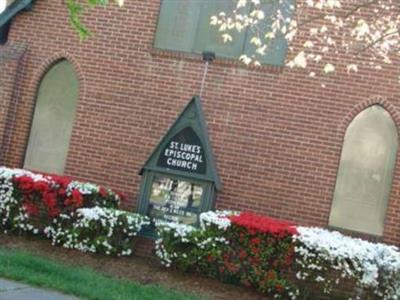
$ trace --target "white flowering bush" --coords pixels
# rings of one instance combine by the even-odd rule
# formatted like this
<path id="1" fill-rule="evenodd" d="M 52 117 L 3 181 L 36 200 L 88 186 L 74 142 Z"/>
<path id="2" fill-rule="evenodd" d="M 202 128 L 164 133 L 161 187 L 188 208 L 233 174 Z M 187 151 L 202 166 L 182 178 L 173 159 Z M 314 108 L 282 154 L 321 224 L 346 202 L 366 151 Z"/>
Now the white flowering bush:
<path id="1" fill-rule="evenodd" d="M 156 256 L 160 259 L 161 264 L 169 268 L 173 262 L 178 258 L 178 253 L 174 250 L 179 248 L 179 245 L 183 245 L 191 243 L 192 238 L 192 234 L 198 230 L 190 225 L 181 224 L 169 222 L 156 222 L 157 232 L 159 237 L 155 243 L 155 252 Z M 179 253 L 183 259 L 187 259 L 187 255 L 185 250 L 183 253 Z M 184 264 L 188 266 L 188 263 Z"/>
<path id="2" fill-rule="evenodd" d="M 146 217 L 136 214 L 115 209 L 119 206 L 123 196 L 103 187 L 90 183 L 79 182 L 64 176 L 38 174 L 25 170 L 0 167 L 0 230 L 4 232 L 28 232 L 36 234 L 42 234 L 51 239 L 53 244 L 88 252 L 103 253 L 109 255 L 130 255 L 132 251 L 133 238 L 141 229 L 145 225 L 149 223 Z"/>
<path id="3" fill-rule="evenodd" d="M 333 287 L 343 285 L 344 282 L 352 281 L 357 286 L 376 295 L 380 299 L 400 299 L 400 253 L 396 247 L 377 243 L 373 243 L 359 239 L 346 236 L 338 232 L 332 232 L 324 229 L 318 228 L 297 227 L 298 235 L 294 236 L 296 259 L 295 267 L 297 271 L 296 275 L 297 279 L 308 282 L 312 282 L 320 286 L 322 291 L 329 295 Z"/>
<path id="4" fill-rule="evenodd" d="M 289 223 L 250 213 L 216 212 L 209 211 L 200 215 L 200 224 L 198 228 L 182 224 L 160 222 L 157 226 L 159 238 L 156 242 L 156 253 L 162 264 L 168 267 L 173 266 L 185 271 L 193 271 L 217 278 L 226 282 L 251 286 L 261 292 L 271 295 L 275 298 L 294 299 L 306 299 L 322 293 L 331 299 L 347 297 L 351 299 L 374 299 L 393 300 L 400 299 L 400 252 L 396 247 L 378 243 L 373 243 L 320 228 L 294 226 Z"/>
<path id="5" fill-rule="evenodd" d="M 53 245 L 61 245 L 66 248 L 75 249 L 85 252 L 100 253 L 108 255 L 126 256 L 132 253 L 134 238 L 142 228 L 144 226 L 149 224 L 148 218 L 139 214 L 113 209 L 100 207 L 96 206 L 91 208 L 82 208 L 71 214 L 61 214 L 58 218 L 54 219 L 52 224 L 45 229 L 46 236 L 52 240 Z"/>
<path id="6" fill-rule="evenodd" d="M 20 205 L 20 201 L 17 200 L 14 196 L 14 188 L 12 182 L 4 178 L 0 178 L 0 230 L 6 233 L 9 231 L 16 230 L 25 232 L 38 233 L 38 229 L 34 225 L 30 224 L 28 214 L 24 206 Z"/>
<path id="7" fill-rule="evenodd" d="M 67 177 L 63 176 L 38 174 L 25 170 L 0 167 L 0 230 L 7 232 L 11 231 L 40 233 L 53 219 L 62 213 L 69 213 L 81 207 L 86 207 L 101 206 L 113 208 L 117 208 L 121 201 L 122 196 L 110 190 L 94 184 L 74 181 Z"/>
<path id="8" fill-rule="evenodd" d="M 200 215 L 200 225 L 202 229 L 205 229 L 209 227 L 213 227 L 214 226 L 218 228 L 218 229 L 225 230 L 230 227 L 231 223 L 231 222 L 228 217 L 233 215 L 237 215 L 240 213 L 239 212 L 227 210 L 222 210 L 224 211 L 211 211 L 205 212 Z"/>
<path id="9" fill-rule="evenodd" d="M 220 246 L 227 244 L 227 240 L 218 233 L 227 229 L 230 225 L 230 221 L 225 217 L 231 213 L 227 211 L 209 211 L 200 215 L 200 222 L 201 228 L 197 228 L 193 226 L 189 225 L 167 222 L 157 222 L 156 225 L 159 238 L 155 244 L 156 254 L 163 265 L 169 268 L 172 264 L 185 271 L 201 262 L 209 252 L 220 252 Z"/>

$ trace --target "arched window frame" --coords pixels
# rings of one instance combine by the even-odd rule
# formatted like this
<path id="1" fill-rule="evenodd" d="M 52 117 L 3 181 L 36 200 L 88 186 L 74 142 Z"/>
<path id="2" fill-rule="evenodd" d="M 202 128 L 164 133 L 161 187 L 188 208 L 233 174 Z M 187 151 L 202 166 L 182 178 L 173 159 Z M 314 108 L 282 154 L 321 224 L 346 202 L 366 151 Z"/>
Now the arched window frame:
<path id="1" fill-rule="evenodd" d="M 372 103 L 356 114 L 347 127 L 344 136 L 342 149 L 338 169 L 330 214 L 329 219 L 329 225 L 330 227 L 368 234 L 376 236 L 382 236 L 384 229 L 386 220 L 386 216 L 390 201 L 390 197 L 398 151 L 399 141 L 398 129 L 395 120 L 383 104 L 379 103 Z M 356 123 L 359 118 L 373 108 L 377 108 L 389 118 L 387 119 L 392 127 L 394 136 L 392 136 L 392 139 L 388 142 L 390 147 L 395 147 L 392 150 L 388 149 L 385 153 L 387 159 L 391 158 L 390 163 L 384 166 L 385 167 L 384 171 L 385 179 L 390 178 L 386 181 L 382 181 L 381 187 L 387 184 L 385 196 L 383 195 L 380 202 L 378 201 L 374 204 L 381 205 L 382 222 L 379 226 L 379 229 L 372 230 L 356 228 L 347 224 L 338 224 L 337 220 L 335 221 L 333 216 L 335 213 L 335 205 L 338 206 L 342 200 L 337 198 L 337 194 L 341 184 L 340 180 L 347 182 L 341 178 L 343 165 L 343 161 L 346 150 L 346 146 L 349 144 L 348 139 L 349 131 L 354 126 L 359 125 Z M 356 212 L 359 213 L 362 207 L 360 204 L 360 209 Z"/>
<path id="2" fill-rule="evenodd" d="M 60 54 L 55 55 L 55 59 L 53 59 L 51 63 L 47 63 L 42 69 L 32 84 L 32 88 L 36 88 L 35 99 L 35 103 L 32 111 L 30 127 L 29 134 L 26 141 L 26 144 L 24 160 L 24 168 L 31 169 L 37 171 L 59 174 L 63 174 L 67 161 L 69 150 L 70 141 L 71 139 L 75 121 L 77 108 L 80 96 L 81 96 L 81 75 L 80 77 L 75 63 L 66 55 L 58 53 Z M 27 157 L 29 153 L 29 146 L 31 138 L 35 124 L 35 117 L 38 107 L 39 103 L 40 91 L 43 83 L 46 78 L 53 69 L 61 63 L 66 63 L 70 66 L 73 71 L 73 78 L 76 82 L 76 86 L 74 98 L 73 111 L 73 116 L 70 123 L 70 128 L 68 136 L 68 140 L 66 143 L 67 148 L 63 162 L 62 170 L 51 169 L 44 170 L 41 168 L 30 167 L 27 163 Z"/>

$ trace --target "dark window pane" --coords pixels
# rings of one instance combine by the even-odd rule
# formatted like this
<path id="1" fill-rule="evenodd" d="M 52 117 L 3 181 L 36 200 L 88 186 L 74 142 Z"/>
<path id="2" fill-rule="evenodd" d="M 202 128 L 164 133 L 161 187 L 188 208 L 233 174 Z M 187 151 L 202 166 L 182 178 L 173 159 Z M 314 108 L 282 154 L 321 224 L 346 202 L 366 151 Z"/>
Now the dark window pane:
<path id="1" fill-rule="evenodd" d="M 161 9 L 155 38 L 154 47 L 162 49 L 192 52 L 195 39 L 202 1 L 198 0 L 189 0 L 185 1 L 177 0 L 162 0 Z"/>
<path id="2" fill-rule="evenodd" d="M 215 52 L 217 56 L 231 58 L 237 58 L 242 54 L 245 37 L 245 31 L 237 32 L 236 30 L 232 32 L 232 42 L 224 43 L 218 28 L 218 26 L 210 26 L 210 16 L 217 15 L 221 12 L 228 12 L 233 10 L 236 6 L 235 1 L 227 0 L 216 1 L 214 0 L 204 0 L 201 12 L 199 25 L 195 45 L 195 52 L 200 53 L 204 51 L 211 51 Z M 249 6 L 248 6 L 247 13 L 249 10 Z"/>
<path id="3" fill-rule="evenodd" d="M 236 1 L 228 0 L 163 0 L 162 2 L 154 44 L 155 48 L 201 54 L 204 51 L 214 51 L 218 57 L 238 59 L 241 54 L 253 54 L 256 48 L 249 43 L 253 35 L 247 29 L 240 32 L 234 30 L 230 32 L 233 40 L 225 44 L 218 26 L 210 26 L 210 16 L 217 15 L 222 11 L 229 12 L 236 8 Z M 281 38 L 271 41 L 270 48 L 266 55 L 257 57 L 260 62 L 266 64 L 283 65 L 287 50 L 287 44 L 285 38 Z M 285 17 L 290 16 L 293 12 L 294 0 L 288 0 L 281 4 L 277 1 L 273 1 L 263 5 L 268 19 L 268 12 L 275 12 L 280 7 Z M 260 24 L 261 29 L 265 30 L 271 25 L 271 21 L 265 21 Z M 244 8 L 240 8 L 242 14 L 248 14 L 250 11 L 250 4 Z"/>
<path id="4" fill-rule="evenodd" d="M 285 37 L 278 37 L 270 41 L 269 45 L 265 55 L 257 55 L 257 58 L 261 64 L 279 65 L 283 65 L 286 57 L 288 46 Z M 285 18 L 291 17 L 294 12 L 294 0 L 287 0 L 281 4 L 277 1 L 268 2 L 262 4 L 262 8 L 265 13 L 265 19 L 260 23 L 259 27 L 263 33 L 271 31 L 271 15 L 275 15 L 279 8 Z M 250 41 L 254 34 L 249 31 L 246 36 L 245 47 L 244 54 L 250 55 L 255 53 L 256 48 Z M 262 41 L 265 38 L 261 36 Z"/>

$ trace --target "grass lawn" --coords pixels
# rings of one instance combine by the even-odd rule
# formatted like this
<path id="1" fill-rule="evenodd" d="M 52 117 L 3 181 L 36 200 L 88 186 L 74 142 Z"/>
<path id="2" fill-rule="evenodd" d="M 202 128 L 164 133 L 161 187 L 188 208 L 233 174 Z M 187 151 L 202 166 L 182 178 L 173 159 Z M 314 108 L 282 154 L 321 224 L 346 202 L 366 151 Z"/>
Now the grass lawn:
<path id="1" fill-rule="evenodd" d="M 92 300 L 150 300 L 158 299 L 167 300 L 200 300 L 198 297 L 177 292 L 161 287 L 154 285 L 142 285 L 133 282 L 115 279 L 106 276 L 86 268 L 79 268 L 67 266 L 48 259 L 30 254 L 26 252 L 2 249 L 0 247 L 0 277 L 11 279 L 40 287 L 44 287 L 64 292 L 65 293 Z"/>

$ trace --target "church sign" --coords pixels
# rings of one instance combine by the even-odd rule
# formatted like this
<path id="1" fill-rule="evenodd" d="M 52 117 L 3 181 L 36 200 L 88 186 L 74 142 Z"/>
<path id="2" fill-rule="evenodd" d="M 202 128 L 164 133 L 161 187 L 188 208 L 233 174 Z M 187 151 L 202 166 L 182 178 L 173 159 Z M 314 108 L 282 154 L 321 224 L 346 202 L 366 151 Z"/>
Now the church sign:
<path id="1" fill-rule="evenodd" d="M 162 151 L 158 161 L 158 166 L 170 169 L 185 171 L 200 174 L 205 174 L 206 168 L 205 156 L 203 147 L 199 138 L 191 127 L 186 127 L 173 137 Z"/>
<path id="2" fill-rule="evenodd" d="M 146 162 L 140 173 L 143 177 L 140 194 L 139 205 L 139 212 L 150 217 L 154 223 L 160 220 L 194 225 L 198 224 L 198 217 L 201 212 L 213 209 L 213 202 L 216 191 L 220 189 L 220 182 L 217 174 L 199 97 L 194 97 L 189 103 L 169 130 Z"/>

